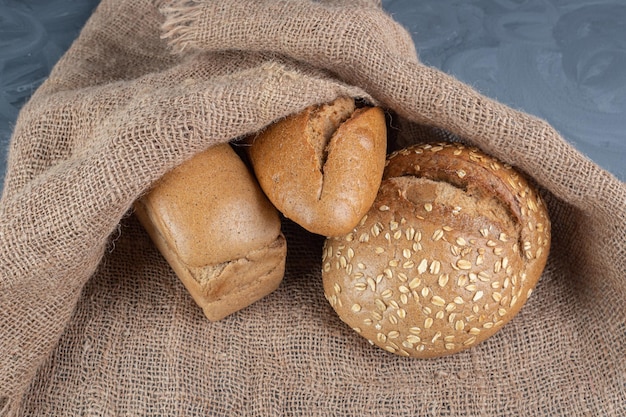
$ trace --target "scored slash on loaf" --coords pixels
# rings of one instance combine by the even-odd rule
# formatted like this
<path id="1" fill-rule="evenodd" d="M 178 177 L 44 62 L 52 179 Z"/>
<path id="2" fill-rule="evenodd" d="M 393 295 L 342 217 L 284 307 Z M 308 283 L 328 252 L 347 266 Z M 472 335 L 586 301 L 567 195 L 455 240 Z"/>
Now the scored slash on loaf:
<path id="1" fill-rule="evenodd" d="M 344 236 L 326 239 L 322 260 L 324 294 L 342 320 L 373 344 L 399 355 L 427 358 L 455 353 L 476 345 L 494 334 L 516 315 L 530 295 L 545 266 L 550 244 L 550 223 L 545 205 L 536 191 L 516 170 L 473 148 L 451 143 L 428 143 L 401 150 L 389 156 L 379 193 L 372 207 L 355 228 Z"/>

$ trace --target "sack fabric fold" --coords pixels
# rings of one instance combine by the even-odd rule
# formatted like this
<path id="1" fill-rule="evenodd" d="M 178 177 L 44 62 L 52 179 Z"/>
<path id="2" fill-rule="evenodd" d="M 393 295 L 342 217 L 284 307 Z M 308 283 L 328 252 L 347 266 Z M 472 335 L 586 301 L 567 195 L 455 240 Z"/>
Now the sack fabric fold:
<path id="1" fill-rule="evenodd" d="M 410 35 L 373 1 L 220 0 L 194 1 L 102 0 L 78 38 L 22 110 L 13 133 L 0 212 L 0 415 L 206 415 L 565 416 L 626 416 L 626 185 L 572 148 L 547 122 L 491 100 L 450 76 L 419 62 Z M 322 295 L 320 267 L 322 239 L 285 220 L 284 229 L 289 247 L 286 276 L 278 291 L 218 323 L 208 323 L 134 217 L 131 204 L 163 174 L 205 148 L 250 134 L 311 104 L 327 102 L 346 94 L 379 104 L 393 114 L 399 143 L 412 143 L 417 131 L 433 138 L 453 138 L 478 147 L 525 172 L 537 184 L 548 205 L 553 223 L 553 243 L 548 264 L 536 291 L 518 316 L 495 336 L 472 350 L 435 360 L 409 360 L 373 348 L 339 320 Z"/>

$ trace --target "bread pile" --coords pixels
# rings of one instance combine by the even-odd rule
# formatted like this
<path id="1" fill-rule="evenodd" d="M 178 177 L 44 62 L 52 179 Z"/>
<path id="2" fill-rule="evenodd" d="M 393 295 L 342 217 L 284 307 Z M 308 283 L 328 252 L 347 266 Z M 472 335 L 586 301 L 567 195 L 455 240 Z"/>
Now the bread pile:
<path id="1" fill-rule="evenodd" d="M 241 157 L 228 145 L 213 147 L 167 174 L 135 204 L 137 215 L 155 243 L 209 320 L 216 321 L 249 305 L 275 290 L 283 278 L 287 245 L 280 229 L 280 213 L 313 233 L 327 237 L 323 250 L 322 273 L 324 295 L 343 321 L 373 344 L 398 355 L 426 358 L 450 354 L 469 348 L 493 335 L 521 309 L 539 279 L 546 262 L 550 245 L 550 223 L 545 205 L 533 186 L 517 171 L 474 148 L 455 143 L 425 143 L 387 154 L 387 134 L 385 114 L 379 107 L 361 105 L 344 96 L 330 103 L 312 107 L 275 123 L 243 142 Z"/>

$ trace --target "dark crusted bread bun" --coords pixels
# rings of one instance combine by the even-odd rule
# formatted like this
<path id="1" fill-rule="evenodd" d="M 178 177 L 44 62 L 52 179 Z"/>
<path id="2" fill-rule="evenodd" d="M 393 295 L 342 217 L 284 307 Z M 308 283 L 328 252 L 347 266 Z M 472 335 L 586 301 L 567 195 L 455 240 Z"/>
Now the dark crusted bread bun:
<path id="1" fill-rule="evenodd" d="M 323 284 L 326 297 L 341 319 L 373 344 L 399 355 L 427 358 L 451 354 L 474 346 L 491 336 L 516 315 L 528 298 L 539 279 L 547 259 L 550 243 L 550 223 L 545 205 L 535 189 L 516 170 L 473 148 L 451 143 L 421 144 L 389 155 L 380 190 L 371 209 L 351 232 L 341 237 L 327 239 L 323 253 Z"/>
<path id="2" fill-rule="evenodd" d="M 255 136 L 248 139 L 250 146 L 246 148 L 257 178 L 264 192 L 280 212 L 309 231 L 324 236 L 340 236 L 351 230 L 368 210 L 377 194 L 385 164 L 387 139 L 384 111 L 378 107 L 365 107 L 357 108 L 354 99 L 347 97 L 341 97 L 330 103 L 308 107 L 303 111 L 276 122 Z"/>

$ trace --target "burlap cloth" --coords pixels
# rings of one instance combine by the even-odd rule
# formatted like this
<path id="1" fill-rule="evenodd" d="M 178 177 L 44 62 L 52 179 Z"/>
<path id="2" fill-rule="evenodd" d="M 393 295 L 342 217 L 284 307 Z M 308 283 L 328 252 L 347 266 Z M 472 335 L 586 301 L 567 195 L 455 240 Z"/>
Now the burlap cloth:
<path id="1" fill-rule="evenodd" d="M 186 416 L 190 415 L 479 416 L 626 416 L 626 186 L 577 152 L 545 122 L 487 99 L 462 83 L 419 62 L 409 35 L 376 5 L 365 2 L 240 1 L 179 2 L 159 5 L 147 0 L 103 0 L 77 40 L 22 111 L 13 135 L 0 212 L 0 415 L 35 415 Z M 436 360 L 409 360 L 375 349 L 341 322 L 324 299 L 320 281 L 321 239 L 285 222 L 289 253 L 286 277 L 279 290 L 250 307 L 215 324 L 206 320 L 132 215 L 131 203 L 165 172 L 204 148 L 263 128 L 273 120 L 344 93 L 374 101 L 398 114 L 395 121 L 401 141 L 418 132 L 447 132 L 520 168 L 535 179 L 548 203 L 553 221 L 553 248 L 542 281 L 521 313 L 495 337 L 469 351 Z"/>

